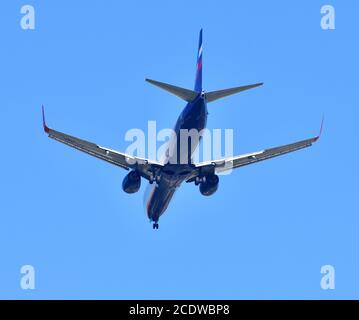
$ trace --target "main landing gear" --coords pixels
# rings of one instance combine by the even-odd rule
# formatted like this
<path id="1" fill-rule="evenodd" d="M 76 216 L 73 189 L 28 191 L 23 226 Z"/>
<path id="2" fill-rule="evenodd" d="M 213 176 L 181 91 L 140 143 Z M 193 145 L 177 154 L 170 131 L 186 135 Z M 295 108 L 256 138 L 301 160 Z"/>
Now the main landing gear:
<path id="1" fill-rule="evenodd" d="M 158 175 L 152 175 L 149 180 L 149 183 L 152 184 L 155 182 L 155 183 L 159 184 L 160 180 L 160 176 Z"/>
<path id="2" fill-rule="evenodd" d="M 153 229 L 158 229 L 159 227 L 159 225 L 156 221 L 153 225 Z"/>

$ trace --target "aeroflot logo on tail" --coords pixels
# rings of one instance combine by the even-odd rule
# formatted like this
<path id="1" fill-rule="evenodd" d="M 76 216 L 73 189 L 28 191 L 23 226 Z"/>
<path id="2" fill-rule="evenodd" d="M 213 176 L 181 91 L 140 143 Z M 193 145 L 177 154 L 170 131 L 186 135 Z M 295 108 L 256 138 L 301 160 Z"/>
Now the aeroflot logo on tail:
<path id="1" fill-rule="evenodd" d="M 193 129 L 181 129 L 177 135 L 174 130 L 167 128 L 157 131 L 156 121 L 148 121 L 147 133 L 140 129 L 134 128 L 127 131 L 125 135 L 125 141 L 131 142 L 127 148 L 125 153 L 138 158 L 145 158 L 157 161 L 162 163 L 177 164 L 187 164 L 214 159 L 216 160 L 224 158 L 228 158 L 233 156 L 233 129 L 204 129 L 200 131 Z M 127 159 L 129 164 L 133 164 L 134 159 Z"/>

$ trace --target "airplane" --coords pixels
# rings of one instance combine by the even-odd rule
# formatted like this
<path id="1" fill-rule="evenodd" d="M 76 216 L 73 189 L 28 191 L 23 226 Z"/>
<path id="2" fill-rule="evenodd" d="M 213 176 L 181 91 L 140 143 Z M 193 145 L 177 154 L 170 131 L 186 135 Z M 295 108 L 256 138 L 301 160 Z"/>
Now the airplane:
<path id="1" fill-rule="evenodd" d="M 203 53 L 202 38 L 203 32 L 201 28 L 199 36 L 199 42 L 197 54 L 196 72 L 194 89 L 192 90 L 149 79 L 144 79 L 148 82 L 177 96 L 187 102 L 176 123 L 174 130 L 176 134 L 169 140 L 166 152 L 162 160 L 158 161 L 137 157 L 107 148 L 94 143 L 83 140 L 49 128 L 45 121 L 44 107 L 42 106 L 43 129 L 51 138 L 90 155 L 129 171 L 123 180 L 122 185 L 124 192 L 131 194 L 139 191 L 142 178 L 149 182 L 148 197 L 145 202 L 147 215 L 155 230 L 159 228 L 159 218 L 166 210 L 175 192 L 183 182 L 193 183 L 198 186 L 201 194 L 205 196 L 211 196 L 217 191 L 219 182 L 218 173 L 252 164 L 308 147 L 318 140 L 322 133 L 323 119 L 319 135 L 311 138 L 280 146 L 259 151 L 222 159 L 192 163 L 192 155 L 199 141 L 193 141 L 194 144 L 188 152 L 167 152 L 179 147 L 179 132 L 183 129 L 195 129 L 199 132 L 206 127 L 207 117 L 207 104 L 222 98 L 263 85 L 263 83 L 258 83 L 221 90 L 206 92 L 202 87 L 202 57 Z"/>

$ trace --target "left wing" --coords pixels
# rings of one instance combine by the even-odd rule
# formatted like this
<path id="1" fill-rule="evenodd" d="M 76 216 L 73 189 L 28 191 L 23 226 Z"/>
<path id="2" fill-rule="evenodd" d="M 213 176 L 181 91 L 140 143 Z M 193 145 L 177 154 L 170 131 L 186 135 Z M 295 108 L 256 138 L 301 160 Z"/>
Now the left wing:
<path id="1" fill-rule="evenodd" d="M 322 132 L 323 124 L 323 120 L 320 131 L 318 136 L 304 140 L 289 144 L 277 147 L 267 149 L 260 151 L 228 158 L 212 161 L 207 161 L 196 164 L 195 165 L 198 171 L 198 175 L 207 172 L 215 172 L 217 173 L 255 163 L 292 152 L 308 147 L 309 147 L 320 138 Z"/>
<path id="2" fill-rule="evenodd" d="M 160 163 L 146 159 L 136 157 L 97 145 L 97 144 L 80 139 L 70 135 L 51 129 L 46 125 L 44 112 L 44 108 L 42 106 L 43 126 L 44 130 L 48 135 L 51 138 L 67 145 L 95 157 L 120 167 L 127 170 L 136 169 L 140 175 L 148 180 L 153 179 L 157 172 L 162 166 Z"/>

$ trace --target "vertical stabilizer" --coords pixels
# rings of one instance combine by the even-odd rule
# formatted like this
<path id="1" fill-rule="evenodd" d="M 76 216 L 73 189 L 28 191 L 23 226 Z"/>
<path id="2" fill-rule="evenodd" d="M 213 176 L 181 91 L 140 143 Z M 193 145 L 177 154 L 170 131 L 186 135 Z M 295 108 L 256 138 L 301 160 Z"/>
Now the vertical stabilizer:
<path id="1" fill-rule="evenodd" d="M 195 84 L 194 91 L 199 92 L 203 91 L 202 90 L 202 53 L 203 49 L 202 40 L 202 35 L 203 31 L 201 28 L 199 36 L 199 41 L 197 57 L 196 72 Z"/>

